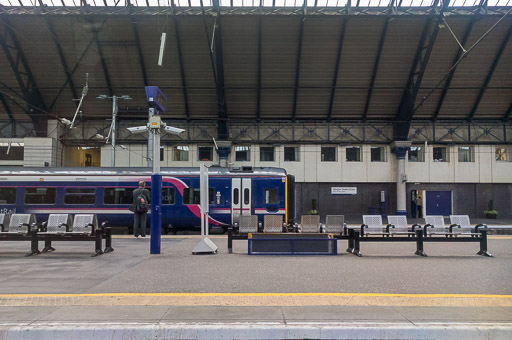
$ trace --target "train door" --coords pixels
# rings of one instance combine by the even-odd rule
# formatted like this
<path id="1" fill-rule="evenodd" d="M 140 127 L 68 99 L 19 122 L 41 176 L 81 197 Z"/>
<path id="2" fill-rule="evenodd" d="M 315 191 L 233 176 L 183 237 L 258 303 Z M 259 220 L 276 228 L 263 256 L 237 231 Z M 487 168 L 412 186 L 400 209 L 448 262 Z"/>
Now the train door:
<path id="1" fill-rule="evenodd" d="M 232 224 L 233 224 L 239 221 L 239 215 L 251 215 L 251 194 L 252 182 L 251 178 L 232 178 L 232 195 L 231 204 Z"/>

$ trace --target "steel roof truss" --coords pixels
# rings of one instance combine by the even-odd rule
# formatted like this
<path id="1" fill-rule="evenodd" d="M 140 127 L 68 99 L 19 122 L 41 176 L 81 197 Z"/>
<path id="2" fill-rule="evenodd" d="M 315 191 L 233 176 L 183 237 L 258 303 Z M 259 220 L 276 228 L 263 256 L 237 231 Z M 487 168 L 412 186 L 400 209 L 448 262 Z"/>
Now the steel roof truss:
<path id="1" fill-rule="evenodd" d="M 414 106 L 429 59 L 439 31 L 438 21 L 433 18 L 429 18 L 426 23 L 416 51 L 415 58 L 412 64 L 405 90 L 395 117 L 394 132 L 394 136 L 395 140 L 406 140 L 409 134 L 410 122 L 414 113 Z"/>
<path id="2" fill-rule="evenodd" d="M 512 26 L 511 24 L 505 38 L 502 43 L 489 70 L 484 82 L 479 93 L 471 111 L 468 117 L 468 120 L 472 120 L 476 112 L 486 90 L 498 65 L 502 55 L 508 43 L 512 36 Z"/>
<path id="3" fill-rule="evenodd" d="M 7 22 L 7 18 L 4 18 L 4 32 L 0 36 L 0 44 L 3 48 L 12 70 L 17 80 L 19 86 L 23 94 L 27 106 L 25 111 L 32 121 L 37 136 L 47 136 L 47 130 L 48 110 L 42 97 L 23 51 L 15 33 Z M 8 43 L 7 39 L 11 40 Z"/>
<path id="4" fill-rule="evenodd" d="M 294 92 L 294 99 L 292 113 L 292 120 L 295 121 L 296 117 L 296 113 L 298 93 L 298 89 L 300 78 L 300 72 L 302 48 L 303 38 L 304 26 L 305 18 L 303 17 L 300 23 L 299 35 L 298 40 L 297 60 L 296 67 L 295 81 Z M 305 7 L 304 10 L 305 12 Z"/>
<path id="5" fill-rule="evenodd" d="M 506 122 L 508 122 L 512 114 L 512 103 L 511 103 L 507 111 L 504 116 L 503 120 Z"/>
<path id="6" fill-rule="evenodd" d="M 332 117 L 332 111 L 336 89 L 339 72 L 339 68 L 340 64 L 343 45 L 346 26 L 348 19 L 344 17 L 341 29 L 338 44 L 337 55 L 334 72 L 330 99 L 327 119 L 330 121 Z"/>
<path id="7" fill-rule="evenodd" d="M 190 119 L 190 115 L 187 90 L 185 74 L 183 62 L 183 58 L 179 31 L 179 27 L 177 22 L 177 18 L 175 15 L 173 18 L 175 31 L 175 35 L 177 47 L 178 57 L 182 86 L 183 97 L 184 99 L 185 111 L 187 119 Z"/>
<path id="8" fill-rule="evenodd" d="M 103 49 L 100 43 L 98 36 L 98 32 L 99 31 L 94 28 L 92 30 L 95 43 L 99 54 L 102 67 L 105 79 L 109 92 L 109 96 L 113 96 L 113 90 L 108 70 L 105 58 L 103 53 Z M 88 19 L 88 20 L 92 27 L 94 27 L 92 19 Z"/>
<path id="9" fill-rule="evenodd" d="M 258 19 L 258 78 L 257 99 L 257 120 L 258 122 L 261 118 L 261 93 L 262 71 L 262 20 L 261 15 Z"/>
<path id="10" fill-rule="evenodd" d="M 145 66 L 144 61 L 140 40 L 137 27 L 136 22 L 133 15 L 130 15 L 130 19 L 134 36 L 137 49 L 139 62 L 141 69 L 142 74 L 144 83 L 144 87 L 149 85 Z M 128 8 L 130 14 L 132 13 L 133 5 L 132 5 L 130 0 L 127 0 Z"/>
<path id="11" fill-rule="evenodd" d="M 446 81 L 434 114 L 434 120 L 437 120 L 441 109 L 448 91 L 450 87 L 456 68 L 454 68 L 448 76 Z M 465 46 L 473 28 L 477 20 L 473 17 L 470 21 L 467 27 L 463 38 L 461 42 L 461 46 Z M 456 64 L 457 62 L 463 54 L 463 50 L 459 49 L 456 56 L 451 64 Z"/>
<path id="12" fill-rule="evenodd" d="M 390 20 L 388 17 L 385 21 L 381 35 L 379 44 L 376 56 L 372 73 L 372 77 L 369 85 L 368 92 L 362 119 L 366 121 L 371 99 L 373 90 L 380 61 L 387 32 L 389 26 Z"/>

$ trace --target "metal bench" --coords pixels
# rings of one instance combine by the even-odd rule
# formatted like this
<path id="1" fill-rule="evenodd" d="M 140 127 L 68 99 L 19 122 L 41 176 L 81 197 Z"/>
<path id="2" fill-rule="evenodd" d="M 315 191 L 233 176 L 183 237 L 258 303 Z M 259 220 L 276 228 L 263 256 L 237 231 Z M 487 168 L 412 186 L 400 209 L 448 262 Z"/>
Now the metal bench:
<path id="1" fill-rule="evenodd" d="M 296 228 L 299 232 L 306 233 L 319 233 L 321 228 L 320 220 L 320 216 L 318 215 L 302 215 L 301 218 L 301 222 L 300 226 L 296 226 Z"/>
<path id="2" fill-rule="evenodd" d="M 253 215 L 241 215 L 239 218 L 239 234 L 243 234 L 256 233 L 259 231 L 259 225 L 257 216 Z"/>
<path id="3" fill-rule="evenodd" d="M 389 235 L 389 226 L 385 228 L 382 222 L 382 215 L 363 215 L 363 223 L 361 226 L 361 236 L 370 235 Z M 386 229 L 386 231 L 383 230 Z"/>
<path id="4" fill-rule="evenodd" d="M 6 214 L 0 214 L 0 232 L 3 232 L 8 230 L 9 223 L 10 217 L 10 215 Z"/>
<path id="5" fill-rule="evenodd" d="M 0 214 L 0 241 L 31 241 L 31 251 L 26 256 L 41 254 L 38 249 L 37 226 L 36 217 L 32 214 L 16 214 L 10 215 L 4 214 Z"/>
<path id="6" fill-rule="evenodd" d="M 422 227 L 418 224 L 412 225 L 411 231 L 407 222 L 407 217 L 402 215 L 388 215 L 388 223 L 387 229 L 390 235 L 407 235 L 411 236 L 415 235 L 415 230 Z"/>
<path id="7" fill-rule="evenodd" d="M 265 215 L 264 217 L 264 221 L 263 232 L 266 233 L 279 233 L 283 232 L 284 227 L 283 220 L 283 216 L 281 215 Z"/>
<path id="8" fill-rule="evenodd" d="M 327 215 L 326 217 L 326 221 L 324 226 L 322 226 L 322 231 L 326 233 L 339 234 L 346 233 L 346 224 L 344 221 L 344 215 Z"/>
<path id="9" fill-rule="evenodd" d="M 39 234 L 47 233 L 52 234 L 64 234 L 70 231 L 70 229 L 72 226 L 72 216 L 69 214 L 50 214 L 47 221 L 43 223 Z"/>
<path id="10" fill-rule="evenodd" d="M 14 214 L 9 217 L 7 217 L 8 223 L 7 229 L 3 222 L 2 229 L 1 233 L 6 234 L 12 234 L 29 235 L 34 228 L 36 228 L 36 219 L 35 215 L 31 214 Z M 5 214 L 3 219 L 6 219 Z"/>
<path id="11" fill-rule="evenodd" d="M 453 233 L 449 229 L 445 224 L 444 217 L 439 215 L 439 216 L 435 215 L 437 216 L 425 216 L 425 220 L 424 233 L 425 236 L 430 235 L 428 236 L 435 235 L 446 235 L 447 237 L 451 235 Z"/>
<path id="12" fill-rule="evenodd" d="M 479 224 L 475 226 L 472 226 L 468 215 L 450 215 L 450 226 L 451 230 L 454 235 L 466 235 L 477 236 L 481 234 L 479 231 L 480 228 L 487 228 L 487 225 L 483 224 Z"/>
<path id="13" fill-rule="evenodd" d="M 114 250 L 111 245 L 111 228 L 105 228 L 107 222 L 104 222 L 99 228 L 96 214 L 76 214 L 73 220 L 70 214 L 50 214 L 47 222 L 43 223 L 42 232 L 37 235 L 39 239 L 45 241 L 45 247 L 42 252 L 45 253 L 56 250 L 52 245 L 52 241 L 95 241 L 95 253 L 91 256 L 95 256 L 110 252 Z M 102 251 L 102 238 L 106 239 L 105 251 Z"/>

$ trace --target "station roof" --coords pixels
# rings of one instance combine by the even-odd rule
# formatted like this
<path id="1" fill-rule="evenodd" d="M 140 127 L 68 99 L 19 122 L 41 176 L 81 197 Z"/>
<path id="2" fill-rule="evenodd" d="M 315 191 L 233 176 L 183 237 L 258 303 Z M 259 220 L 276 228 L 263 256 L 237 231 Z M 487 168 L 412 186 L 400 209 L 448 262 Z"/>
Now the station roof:
<path id="1" fill-rule="evenodd" d="M 0 121 L 45 118 L 73 118 L 87 75 L 89 90 L 83 102 L 83 118 L 88 119 L 104 119 L 112 116 L 111 100 L 98 100 L 98 96 L 129 95 L 133 100 L 119 100 L 119 118 L 134 119 L 148 117 L 144 86 L 157 85 L 169 99 L 166 116 L 176 119 L 266 120 L 409 120 L 509 120 L 512 107 L 512 0 L 459 0 L 442 2 L 438 0 L 298 0 L 202 0 L 0 0 Z M 157 65 L 162 32 L 167 36 L 162 67 Z"/>

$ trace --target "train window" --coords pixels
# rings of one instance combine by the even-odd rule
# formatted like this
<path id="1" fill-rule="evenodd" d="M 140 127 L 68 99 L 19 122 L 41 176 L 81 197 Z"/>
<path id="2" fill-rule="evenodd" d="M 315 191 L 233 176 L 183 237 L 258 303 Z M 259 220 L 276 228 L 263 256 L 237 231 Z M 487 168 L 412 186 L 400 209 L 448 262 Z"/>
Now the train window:
<path id="1" fill-rule="evenodd" d="M 96 192 L 95 188 L 65 188 L 64 203 L 67 204 L 83 204 L 81 205 L 95 204 Z"/>
<path id="2" fill-rule="evenodd" d="M 56 188 L 51 188 L 38 187 L 34 188 L 25 188 L 25 204 L 55 204 L 56 200 Z"/>
<path id="3" fill-rule="evenodd" d="M 16 188 L 6 187 L 2 188 L 0 188 L 0 204 L 15 204 L 16 202 Z"/>
<path id="4" fill-rule="evenodd" d="M 277 204 L 278 202 L 278 191 L 276 188 L 273 188 L 269 189 L 264 189 L 264 194 L 265 204 Z"/>
<path id="5" fill-rule="evenodd" d="M 244 204 L 247 205 L 250 203 L 250 190 L 247 188 L 245 188 L 244 191 Z"/>
<path id="6" fill-rule="evenodd" d="M 131 204 L 133 200 L 133 194 L 134 188 L 104 188 L 104 204 Z"/>
<path id="7" fill-rule="evenodd" d="M 233 191 L 233 204 L 238 205 L 239 203 L 239 189 L 237 188 L 236 187 Z"/>
<path id="8" fill-rule="evenodd" d="M 183 193 L 183 204 L 200 204 L 200 188 L 184 188 Z M 209 204 L 214 204 L 215 194 L 215 189 L 213 188 L 209 188 Z"/>
<path id="9" fill-rule="evenodd" d="M 162 188 L 162 204 L 164 204 L 171 205 L 175 203 L 175 188 Z"/>

